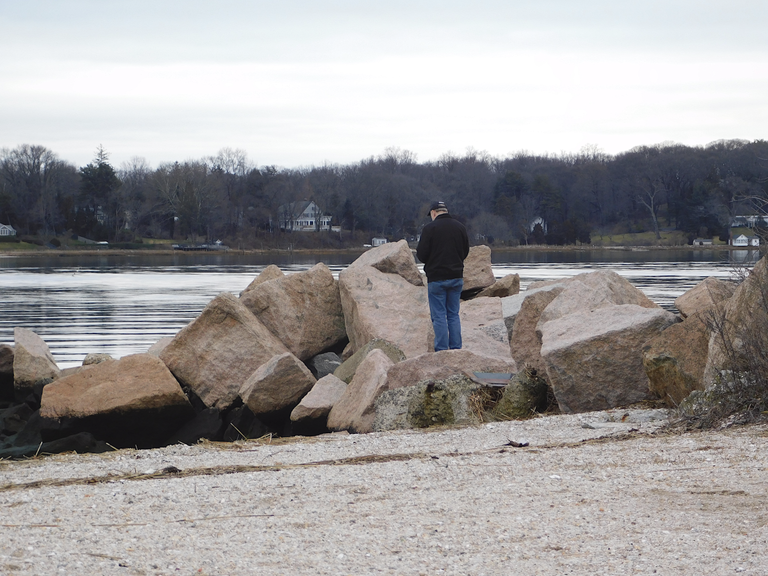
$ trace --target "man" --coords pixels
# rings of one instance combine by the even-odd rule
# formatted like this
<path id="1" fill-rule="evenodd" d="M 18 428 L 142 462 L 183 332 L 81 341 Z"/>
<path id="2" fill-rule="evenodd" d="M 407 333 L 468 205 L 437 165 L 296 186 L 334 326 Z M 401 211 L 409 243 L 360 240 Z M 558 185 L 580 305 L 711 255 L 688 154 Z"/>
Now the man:
<path id="1" fill-rule="evenodd" d="M 428 282 L 428 295 L 431 318 L 435 333 L 434 350 L 461 349 L 462 345 L 460 320 L 459 316 L 460 298 L 463 286 L 463 263 L 469 252 L 469 242 L 465 227 L 450 215 L 444 202 L 434 202 L 430 208 L 431 222 L 424 227 L 417 247 L 417 257 L 423 263 Z"/>

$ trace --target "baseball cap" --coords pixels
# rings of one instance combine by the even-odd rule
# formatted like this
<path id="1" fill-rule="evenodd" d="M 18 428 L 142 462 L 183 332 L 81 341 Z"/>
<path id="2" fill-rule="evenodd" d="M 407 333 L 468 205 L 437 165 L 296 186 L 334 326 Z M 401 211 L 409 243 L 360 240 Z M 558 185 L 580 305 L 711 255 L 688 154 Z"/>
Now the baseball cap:
<path id="1" fill-rule="evenodd" d="M 447 208 L 444 202 L 442 201 L 436 201 L 431 204 L 429 211 L 431 214 L 431 211 L 436 210 L 434 211 L 439 211 L 443 210 L 447 212 Z"/>

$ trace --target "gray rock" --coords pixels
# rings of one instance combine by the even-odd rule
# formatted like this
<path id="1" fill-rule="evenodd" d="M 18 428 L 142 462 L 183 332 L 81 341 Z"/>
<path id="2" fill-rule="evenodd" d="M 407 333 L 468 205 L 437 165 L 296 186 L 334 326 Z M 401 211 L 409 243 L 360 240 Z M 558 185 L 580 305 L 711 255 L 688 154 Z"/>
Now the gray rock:
<path id="1" fill-rule="evenodd" d="M 335 352 L 326 352 L 313 357 L 307 362 L 307 366 L 315 377 L 318 380 L 329 374 L 333 374 L 339 367 L 342 363 L 341 358 Z"/>

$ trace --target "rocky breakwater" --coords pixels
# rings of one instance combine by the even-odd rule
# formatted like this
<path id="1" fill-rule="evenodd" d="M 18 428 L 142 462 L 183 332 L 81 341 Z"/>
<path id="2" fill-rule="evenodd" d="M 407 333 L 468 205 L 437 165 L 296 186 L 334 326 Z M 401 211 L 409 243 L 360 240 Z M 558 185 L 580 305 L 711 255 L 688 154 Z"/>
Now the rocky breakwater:
<path id="1" fill-rule="evenodd" d="M 567 281 L 538 284 L 519 294 L 519 278 L 514 275 L 495 281 L 491 271 L 488 247 L 473 247 L 466 269 L 469 289 L 461 305 L 464 350 L 433 352 L 426 283 L 407 244 L 403 241 L 369 250 L 335 278 L 323 263 L 301 273 L 286 275 L 271 265 L 238 296 L 222 293 L 173 338 L 156 343 L 148 352 L 117 359 L 90 354 L 81 367 L 59 371 L 44 340 L 29 330 L 16 329 L 14 345 L 0 345 L 0 457 L 17 457 L 68 450 L 95 451 L 134 446 L 147 447 L 205 439 L 230 441 L 269 434 L 309 434 L 345 430 L 353 433 L 528 417 L 544 410 L 574 412 L 611 408 L 660 397 L 671 402 L 690 390 L 703 388 L 702 369 L 685 368 L 692 363 L 675 346 L 685 339 L 678 332 L 687 322 L 693 335 L 701 326 L 690 320 L 703 307 L 700 287 L 680 303 L 681 317 L 661 309 L 612 271 L 583 274 Z M 709 339 L 691 335 L 690 343 L 706 359 Z M 686 374 L 684 384 L 670 384 L 675 367 Z M 717 298 L 728 298 L 729 287 Z"/>

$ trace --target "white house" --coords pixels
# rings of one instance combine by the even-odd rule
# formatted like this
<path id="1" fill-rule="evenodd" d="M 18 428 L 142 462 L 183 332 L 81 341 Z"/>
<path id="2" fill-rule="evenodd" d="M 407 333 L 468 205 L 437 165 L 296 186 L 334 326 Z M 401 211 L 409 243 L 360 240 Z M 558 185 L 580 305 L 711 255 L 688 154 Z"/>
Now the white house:
<path id="1" fill-rule="evenodd" d="M 387 243 L 387 239 L 386 238 L 376 237 L 377 238 L 372 238 L 371 246 L 375 247 L 380 246 Z"/>
<path id="2" fill-rule="evenodd" d="M 748 237 L 742 234 L 732 240 L 732 245 L 741 247 L 756 246 L 760 246 L 760 239 L 756 236 L 752 236 Z"/>
<path id="3" fill-rule="evenodd" d="M 281 205 L 278 209 L 278 215 L 279 227 L 283 230 L 308 232 L 321 231 L 330 231 L 331 216 L 323 214 L 320 208 L 312 201 L 302 201 Z"/>
<path id="4" fill-rule="evenodd" d="M 3 224 L 0 223 L 0 236 L 16 236 L 16 231 L 12 226 Z"/>

